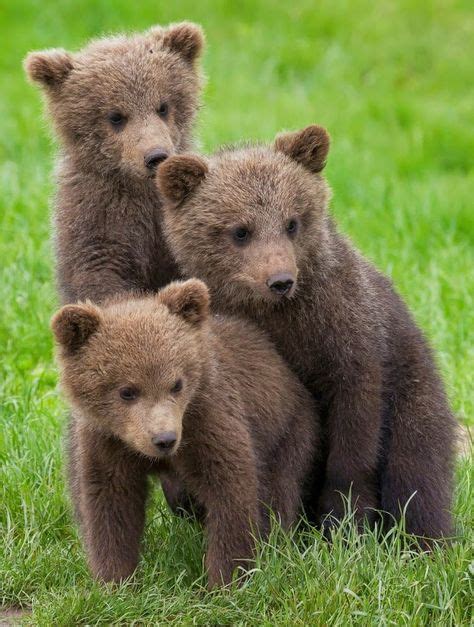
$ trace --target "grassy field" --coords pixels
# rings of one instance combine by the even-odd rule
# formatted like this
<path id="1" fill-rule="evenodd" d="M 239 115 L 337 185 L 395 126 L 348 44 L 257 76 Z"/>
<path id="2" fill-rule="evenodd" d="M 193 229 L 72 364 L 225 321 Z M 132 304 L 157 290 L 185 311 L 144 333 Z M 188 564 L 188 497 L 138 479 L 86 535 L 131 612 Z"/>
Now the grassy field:
<path id="1" fill-rule="evenodd" d="M 201 22 L 209 40 L 204 64 L 209 77 L 199 131 L 204 150 L 243 138 L 271 139 L 276 132 L 318 122 L 329 128 L 334 142 L 327 173 L 334 190 L 333 210 L 343 229 L 378 266 L 391 275 L 436 349 L 454 409 L 461 422 L 472 425 L 474 414 L 474 213 L 473 209 L 474 85 L 472 73 L 474 14 L 471 2 L 450 0 L 352 1 L 348 0 L 277 2 L 273 0 L 146 2 L 95 0 L 66 1 L 5 0 L 0 13 L 0 272 L 0 605 L 4 608 L 26 608 L 21 620 L 39 625 L 118 624 L 409 625 L 468 625 L 472 619 L 474 484 L 471 458 L 459 461 L 456 505 L 457 539 L 448 551 L 416 556 L 403 549 L 401 529 L 380 545 L 370 533 L 345 543 L 338 536 L 330 549 L 315 531 L 288 537 L 276 534 L 261 552 L 255 572 L 242 589 L 207 594 L 202 585 L 202 532 L 194 525 L 170 517 L 157 490 L 149 514 L 143 562 L 133 581 L 119 588 L 100 587 L 89 578 L 65 493 L 61 445 L 66 411 L 57 392 L 49 320 L 57 304 L 54 289 L 49 220 L 54 150 L 38 93 L 24 79 L 20 63 L 27 50 L 55 46 L 77 49 L 91 36 L 185 19 Z"/>

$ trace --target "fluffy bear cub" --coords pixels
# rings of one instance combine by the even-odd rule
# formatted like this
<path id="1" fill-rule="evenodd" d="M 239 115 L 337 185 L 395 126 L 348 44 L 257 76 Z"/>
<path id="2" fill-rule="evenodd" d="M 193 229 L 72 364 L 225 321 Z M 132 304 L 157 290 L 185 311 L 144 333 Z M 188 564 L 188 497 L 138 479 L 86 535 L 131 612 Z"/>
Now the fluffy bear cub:
<path id="1" fill-rule="evenodd" d="M 148 474 L 171 471 L 204 513 L 207 547 L 206 563 L 210 587 L 230 582 L 235 567 L 247 565 L 253 554 L 255 532 L 265 535 L 269 525 L 268 507 L 274 511 L 286 530 L 296 519 L 301 504 L 302 493 L 317 445 L 317 423 L 311 396 L 283 362 L 263 333 L 247 321 L 209 316 L 209 295 L 206 286 L 198 280 L 172 283 L 154 296 L 109 301 L 100 307 L 89 303 L 64 306 L 51 321 L 57 342 L 62 384 L 75 414 L 71 438 L 72 496 L 77 511 L 91 570 L 99 579 L 119 581 L 136 569 L 144 523 Z"/>
<path id="2" fill-rule="evenodd" d="M 199 101 L 201 81 L 197 62 L 203 47 L 203 34 L 199 27 L 189 22 L 163 28 L 155 27 L 143 34 L 102 38 L 94 41 L 76 54 L 57 49 L 30 53 L 25 60 L 26 71 L 31 80 L 39 84 L 45 94 L 50 114 L 61 143 L 61 152 L 58 165 L 58 190 L 54 214 L 58 284 L 63 303 L 89 298 L 96 302 L 125 290 L 136 289 L 154 291 L 180 276 L 163 240 L 159 210 L 160 200 L 153 179 L 156 168 L 168 156 L 189 149 L 192 128 Z"/>
<path id="3" fill-rule="evenodd" d="M 158 171 L 158 185 L 165 198 L 165 232 L 174 255 L 184 271 L 205 281 L 211 290 L 214 305 L 220 312 L 244 315 L 265 329 L 286 361 L 321 404 L 325 458 L 323 486 L 316 486 L 309 507 L 330 526 L 344 515 L 345 498 L 350 496 L 359 522 L 365 516 L 373 520 L 375 507 L 388 512 L 388 521 L 398 518 L 405 507 L 407 530 L 429 540 L 452 534 L 451 507 L 453 479 L 453 446 L 455 425 L 429 345 L 390 281 L 356 251 L 349 241 L 340 234 L 328 212 L 330 190 L 322 174 L 329 148 L 329 136 L 321 126 L 311 126 L 301 131 L 278 136 L 273 145 L 224 150 L 208 159 L 190 155 L 170 158 Z"/>

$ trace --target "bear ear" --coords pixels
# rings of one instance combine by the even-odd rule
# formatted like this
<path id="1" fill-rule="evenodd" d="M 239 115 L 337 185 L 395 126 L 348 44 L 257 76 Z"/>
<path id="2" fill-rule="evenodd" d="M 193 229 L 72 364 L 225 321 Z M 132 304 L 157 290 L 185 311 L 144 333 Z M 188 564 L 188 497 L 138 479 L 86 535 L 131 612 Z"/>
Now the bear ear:
<path id="1" fill-rule="evenodd" d="M 67 305 L 61 308 L 53 317 L 51 321 L 51 327 L 58 343 L 70 353 L 72 354 L 79 350 L 97 330 L 100 324 L 101 318 L 100 312 L 98 308 L 89 303 L 87 304 Z"/>
<path id="2" fill-rule="evenodd" d="M 45 51 L 33 52 L 28 54 L 24 61 L 24 67 L 28 76 L 31 80 L 40 84 L 44 87 L 52 89 L 59 87 L 67 77 L 73 68 L 73 59 L 72 55 L 61 49 L 53 49 Z"/>
<path id="3" fill-rule="evenodd" d="M 209 171 L 206 161 L 200 157 L 193 155 L 180 155 L 167 158 L 158 169 L 156 182 L 160 193 L 168 200 L 174 203 L 179 203 L 199 186 Z"/>
<path id="4" fill-rule="evenodd" d="M 209 314 L 209 304 L 210 300 L 208 288 L 202 281 L 195 279 L 191 279 L 183 282 L 176 282 L 172 283 L 160 291 L 157 296 L 159 302 L 167 306 L 170 312 L 181 317 L 185 320 L 193 325 L 200 326 L 207 318 Z"/>
<path id="5" fill-rule="evenodd" d="M 171 25 L 165 30 L 162 39 L 162 46 L 182 56 L 187 62 L 192 63 L 200 56 L 204 45 L 204 35 L 201 27 L 190 22 L 184 22 Z"/>
<path id="6" fill-rule="evenodd" d="M 285 154 L 308 169 L 312 172 L 317 173 L 321 171 L 325 166 L 330 144 L 330 138 L 328 133 L 323 127 L 315 125 L 311 125 L 300 131 L 294 132 L 284 133 L 277 136 L 274 143 L 274 149 Z"/>

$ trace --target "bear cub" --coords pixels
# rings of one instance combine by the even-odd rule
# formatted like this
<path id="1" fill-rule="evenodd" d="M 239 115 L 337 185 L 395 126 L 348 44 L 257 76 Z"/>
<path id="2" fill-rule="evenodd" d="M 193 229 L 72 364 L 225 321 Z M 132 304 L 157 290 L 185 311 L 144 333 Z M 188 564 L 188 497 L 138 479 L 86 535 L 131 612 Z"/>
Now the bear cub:
<path id="1" fill-rule="evenodd" d="M 209 159 L 190 155 L 176 156 L 166 161 L 157 173 L 158 187 L 166 199 L 164 207 L 165 230 L 170 246 L 183 272 L 206 281 L 219 312 L 246 316 L 264 328 L 286 361 L 320 403 L 325 464 L 317 474 L 311 501 L 306 508 L 329 529 L 344 515 L 345 498 L 350 498 L 358 520 L 374 518 L 376 508 L 388 513 L 387 522 L 400 518 L 401 512 L 406 507 L 406 530 L 428 540 L 450 535 L 455 423 L 429 345 L 390 281 L 361 256 L 338 230 L 328 212 L 330 190 L 322 174 L 329 148 L 329 136 L 323 128 L 313 125 L 301 131 L 279 135 L 273 145 L 222 150 Z"/>
<path id="2" fill-rule="evenodd" d="M 70 442 L 72 496 L 78 516 L 91 570 L 100 579 L 118 581 L 130 575 L 137 565 L 145 517 L 148 474 L 172 473 L 204 514 L 207 548 L 206 563 L 210 587 L 230 583 L 235 567 L 246 566 L 252 558 L 255 532 L 265 536 L 269 528 L 269 509 L 273 510 L 285 529 L 294 523 L 301 506 L 303 491 L 318 444 L 316 411 L 310 395 L 288 368 L 263 333 L 246 320 L 210 316 L 208 288 L 199 280 L 172 283 L 154 295 L 126 299 L 114 298 L 98 307 L 90 302 L 64 306 L 51 320 L 57 342 L 62 384 L 74 412 Z"/>
<path id="3" fill-rule="evenodd" d="M 169 156 L 189 149 L 192 128 L 199 101 L 201 82 L 197 61 L 203 48 L 203 34 L 199 27 L 190 23 L 180 23 L 165 28 L 155 27 L 143 34 L 100 39 L 93 42 L 76 54 L 57 49 L 29 53 L 25 61 L 25 69 L 30 79 L 39 84 L 45 94 L 50 114 L 61 143 L 61 151 L 58 167 L 58 189 L 54 219 L 58 285 L 63 303 L 89 298 L 97 302 L 122 291 L 133 289 L 154 291 L 180 276 L 163 239 L 159 208 L 160 199 L 153 182 L 156 167 Z"/>

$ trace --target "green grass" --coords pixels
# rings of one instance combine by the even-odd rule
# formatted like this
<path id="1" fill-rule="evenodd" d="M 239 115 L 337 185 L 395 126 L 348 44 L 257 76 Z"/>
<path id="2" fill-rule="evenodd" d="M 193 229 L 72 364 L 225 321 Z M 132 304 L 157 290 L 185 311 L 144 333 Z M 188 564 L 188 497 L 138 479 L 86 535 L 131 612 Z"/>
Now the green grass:
<path id="1" fill-rule="evenodd" d="M 53 46 L 77 48 L 93 35 L 189 18 L 203 24 L 209 41 L 204 64 L 209 78 L 199 132 L 205 150 L 243 138 L 271 139 L 276 132 L 318 122 L 328 127 L 334 139 L 327 174 L 334 189 L 333 210 L 344 230 L 381 269 L 391 275 L 435 347 L 453 407 L 461 422 L 473 424 L 474 317 L 473 106 L 474 11 L 470 2 L 447 0 L 358 1 L 343 0 L 280 2 L 274 0 L 142 2 L 96 0 L 60 1 L 10 0 L 0 12 L 0 182 L 0 351 L 0 605 L 32 608 L 23 619 L 41 625 L 104 624 L 173 624 L 358 625 L 468 625 L 472 619 L 474 484 L 471 459 L 459 463 L 456 508 L 458 538 L 450 550 L 415 556 L 404 550 L 400 531 L 380 545 L 370 533 L 358 539 L 337 537 L 331 549 L 314 530 L 292 538 L 276 535 L 262 551 L 255 571 L 242 589 L 206 594 L 202 583 L 202 532 L 195 526 L 168 516 L 158 491 L 149 512 L 143 562 L 133 581 L 117 589 L 95 585 L 87 571 L 65 494 L 61 435 L 66 412 L 56 390 L 57 377 L 48 322 L 56 306 L 49 221 L 54 152 L 38 92 L 25 82 L 20 65 L 27 50 Z"/>

